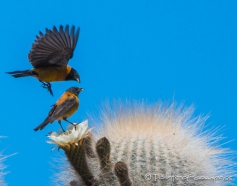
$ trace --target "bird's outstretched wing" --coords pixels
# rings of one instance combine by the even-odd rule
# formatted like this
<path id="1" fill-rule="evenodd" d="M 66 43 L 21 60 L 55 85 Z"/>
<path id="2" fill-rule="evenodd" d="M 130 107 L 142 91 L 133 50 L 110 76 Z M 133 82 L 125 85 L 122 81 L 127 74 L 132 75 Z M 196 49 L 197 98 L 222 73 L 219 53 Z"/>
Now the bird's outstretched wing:
<path id="1" fill-rule="evenodd" d="M 48 115 L 50 116 L 48 116 L 51 124 L 51 122 L 52 122 L 61 116 L 62 116 L 70 109 L 76 104 L 76 98 L 74 97 L 70 97 L 72 98 L 67 98 L 62 104 L 58 105 L 55 104 L 51 110 L 50 111 Z"/>
<path id="2" fill-rule="evenodd" d="M 75 26 L 72 26 L 72 27 L 69 34 L 69 27 L 67 24 L 64 31 L 63 25 L 62 27 L 61 25 L 58 31 L 55 25 L 52 30 L 46 29 L 46 33 L 45 35 L 41 32 L 39 32 L 39 36 L 36 36 L 36 39 L 32 45 L 31 50 L 28 55 L 28 58 L 31 63 L 33 67 L 37 68 L 41 67 L 56 66 L 66 66 L 68 62 L 69 59 L 72 58 L 74 49 L 75 49 L 78 40 L 80 29 L 81 28 L 78 28 L 75 33 Z"/>

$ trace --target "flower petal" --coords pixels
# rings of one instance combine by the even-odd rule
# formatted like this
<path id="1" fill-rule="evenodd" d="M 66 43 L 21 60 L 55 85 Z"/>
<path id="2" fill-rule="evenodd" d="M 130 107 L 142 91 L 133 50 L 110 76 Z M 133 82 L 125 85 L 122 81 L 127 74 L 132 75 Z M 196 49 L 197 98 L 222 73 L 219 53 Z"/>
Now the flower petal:
<path id="1" fill-rule="evenodd" d="M 60 146 L 65 146 L 72 143 L 78 144 L 78 143 L 81 139 L 85 138 L 90 130 L 88 128 L 88 120 L 84 120 L 84 121 L 78 124 L 74 125 L 70 124 L 67 126 L 67 130 L 64 132 L 62 134 L 60 130 L 59 133 L 53 132 L 49 135 L 47 136 L 53 141 L 47 141 L 47 143 L 56 144 Z"/>

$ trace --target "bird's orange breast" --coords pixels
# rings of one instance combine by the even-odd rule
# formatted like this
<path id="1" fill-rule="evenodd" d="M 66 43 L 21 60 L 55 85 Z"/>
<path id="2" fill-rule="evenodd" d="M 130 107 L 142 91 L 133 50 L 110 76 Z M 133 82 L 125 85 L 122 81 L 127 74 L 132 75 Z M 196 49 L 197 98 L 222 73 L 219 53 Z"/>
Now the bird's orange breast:
<path id="1" fill-rule="evenodd" d="M 71 69 L 71 67 L 69 66 L 62 66 L 60 67 L 51 66 L 47 67 L 34 68 L 32 71 L 36 72 L 38 75 L 39 76 L 35 76 L 38 80 L 46 82 L 47 82 L 64 81 L 69 73 L 70 73 Z"/>
<path id="2" fill-rule="evenodd" d="M 60 105 L 67 99 L 74 97 L 76 99 L 76 103 L 66 112 L 58 118 L 56 119 L 59 120 L 63 120 L 63 118 L 68 118 L 72 116 L 75 112 L 76 111 L 77 111 L 79 104 L 79 100 L 77 96 L 69 92 L 65 92 L 61 97 L 56 103 L 56 105 Z"/>

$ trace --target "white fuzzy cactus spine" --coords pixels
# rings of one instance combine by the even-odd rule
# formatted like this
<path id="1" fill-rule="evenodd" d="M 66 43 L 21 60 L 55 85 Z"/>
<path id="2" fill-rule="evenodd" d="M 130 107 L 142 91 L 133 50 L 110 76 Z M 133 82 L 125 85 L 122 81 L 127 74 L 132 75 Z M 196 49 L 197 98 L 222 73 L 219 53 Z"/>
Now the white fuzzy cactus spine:
<path id="1" fill-rule="evenodd" d="M 1 154 L 0 155 L 0 185 L 2 186 L 6 186 L 7 185 L 5 181 L 4 182 L 4 177 L 6 173 L 5 170 L 6 167 L 3 163 L 3 161 L 7 158 Z"/>
<path id="2" fill-rule="evenodd" d="M 169 107 L 162 106 L 162 104 L 156 104 L 148 106 L 143 103 L 128 103 L 123 104 L 118 102 L 112 109 L 108 105 L 102 113 L 102 117 L 99 123 L 95 121 L 96 125 L 92 131 L 96 139 L 102 140 L 102 150 L 106 140 L 110 143 L 109 149 L 110 155 L 108 161 L 108 168 L 101 163 L 102 159 L 97 155 L 100 141 L 96 143 L 91 135 L 91 143 L 87 148 L 85 144 L 85 149 L 91 148 L 94 153 L 93 157 L 87 156 L 87 163 L 92 174 L 97 181 L 95 185 L 164 185 L 173 185 L 216 186 L 227 185 L 235 175 L 230 166 L 234 164 L 225 158 L 226 150 L 219 147 L 218 143 L 220 138 L 209 131 L 204 133 L 202 131 L 203 125 L 207 118 L 205 117 L 192 118 L 193 108 L 186 109 L 181 107 L 175 108 L 174 104 Z M 55 185 L 85 185 L 82 180 L 69 165 L 61 170 L 65 173 L 60 172 L 54 179 Z M 122 184 L 118 174 L 126 172 L 126 167 L 128 171 L 128 175 L 122 175 L 122 179 L 126 177 L 126 182 Z M 212 179 L 216 176 L 216 180 Z M 66 172 L 67 177 L 64 176 Z M 173 176 L 173 178 L 167 176 Z"/>
<path id="3" fill-rule="evenodd" d="M 8 156 L 3 155 L 2 150 L 0 153 L 0 185 L 3 186 L 7 186 L 7 184 L 4 179 L 5 176 L 8 172 L 5 170 L 7 166 L 3 164 L 5 163 L 3 163 L 6 159 L 6 158 L 10 157 Z M 16 154 L 13 154 L 9 156 L 15 155 Z M 2 137 L 0 136 L 0 138 L 4 138 Z"/>

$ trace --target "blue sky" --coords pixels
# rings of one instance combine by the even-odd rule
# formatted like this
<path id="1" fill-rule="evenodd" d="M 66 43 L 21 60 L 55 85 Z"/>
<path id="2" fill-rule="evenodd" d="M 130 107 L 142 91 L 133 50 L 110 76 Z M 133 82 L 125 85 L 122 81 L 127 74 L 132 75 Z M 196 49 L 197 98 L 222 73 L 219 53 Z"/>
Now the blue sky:
<path id="1" fill-rule="evenodd" d="M 221 134 L 227 138 L 222 143 L 236 139 L 237 122 L 236 118 L 237 92 L 237 23 L 237 2 L 213 0 L 207 1 L 154 1 L 150 0 L 144 1 L 139 0 L 133 1 L 118 0 L 110 1 L 65 1 L 61 0 L 21 1 L 1 1 L 0 11 L 1 23 L 0 47 L 1 55 L 1 71 L 0 75 L 1 85 L 1 126 L 0 135 L 8 137 L 1 140 L 0 149 L 5 149 L 4 154 L 18 153 L 18 155 L 9 158 L 5 163 L 11 173 L 5 177 L 10 186 L 21 185 L 30 185 L 41 186 L 50 184 L 51 168 L 49 162 L 57 155 L 57 151 L 51 152 L 51 146 L 45 143 L 47 132 L 58 129 L 58 123 L 47 126 L 44 131 L 34 132 L 33 128 L 40 124 L 45 118 L 50 108 L 65 90 L 72 86 L 79 86 L 86 89 L 80 95 L 81 102 L 79 110 L 70 120 L 75 121 L 80 121 L 87 118 L 88 113 L 98 114 L 98 109 L 106 99 L 127 99 L 146 100 L 148 104 L 159 100 L 171 102 L 174 100 L 179 103 L 184 101 L 187 106 L 194 104 L 196 108 L 195 116 L 201 114 L 205 115 L 210 114 L 210 118 L 207 123 L 207 128 L 222 127 Z M 69 64 L 79 71 L 81 78 L 81 84 L 71 82 L 53 83 L 54 97 L 50 96 L 37 80 L 33 78 L 15 79 L 4 73 L 7 71 L 31 69 L 31 65 L 28 61 L 27 56 L 31 46 L 39 30 L 44 31 L 46 27 L 50 28 L 54 25 L 66 24 L 80 26 L 81 30 L 80 37 L 74 55 Z M 233 141 L 223 146 L 237 151 L 237 142 Z"/>

